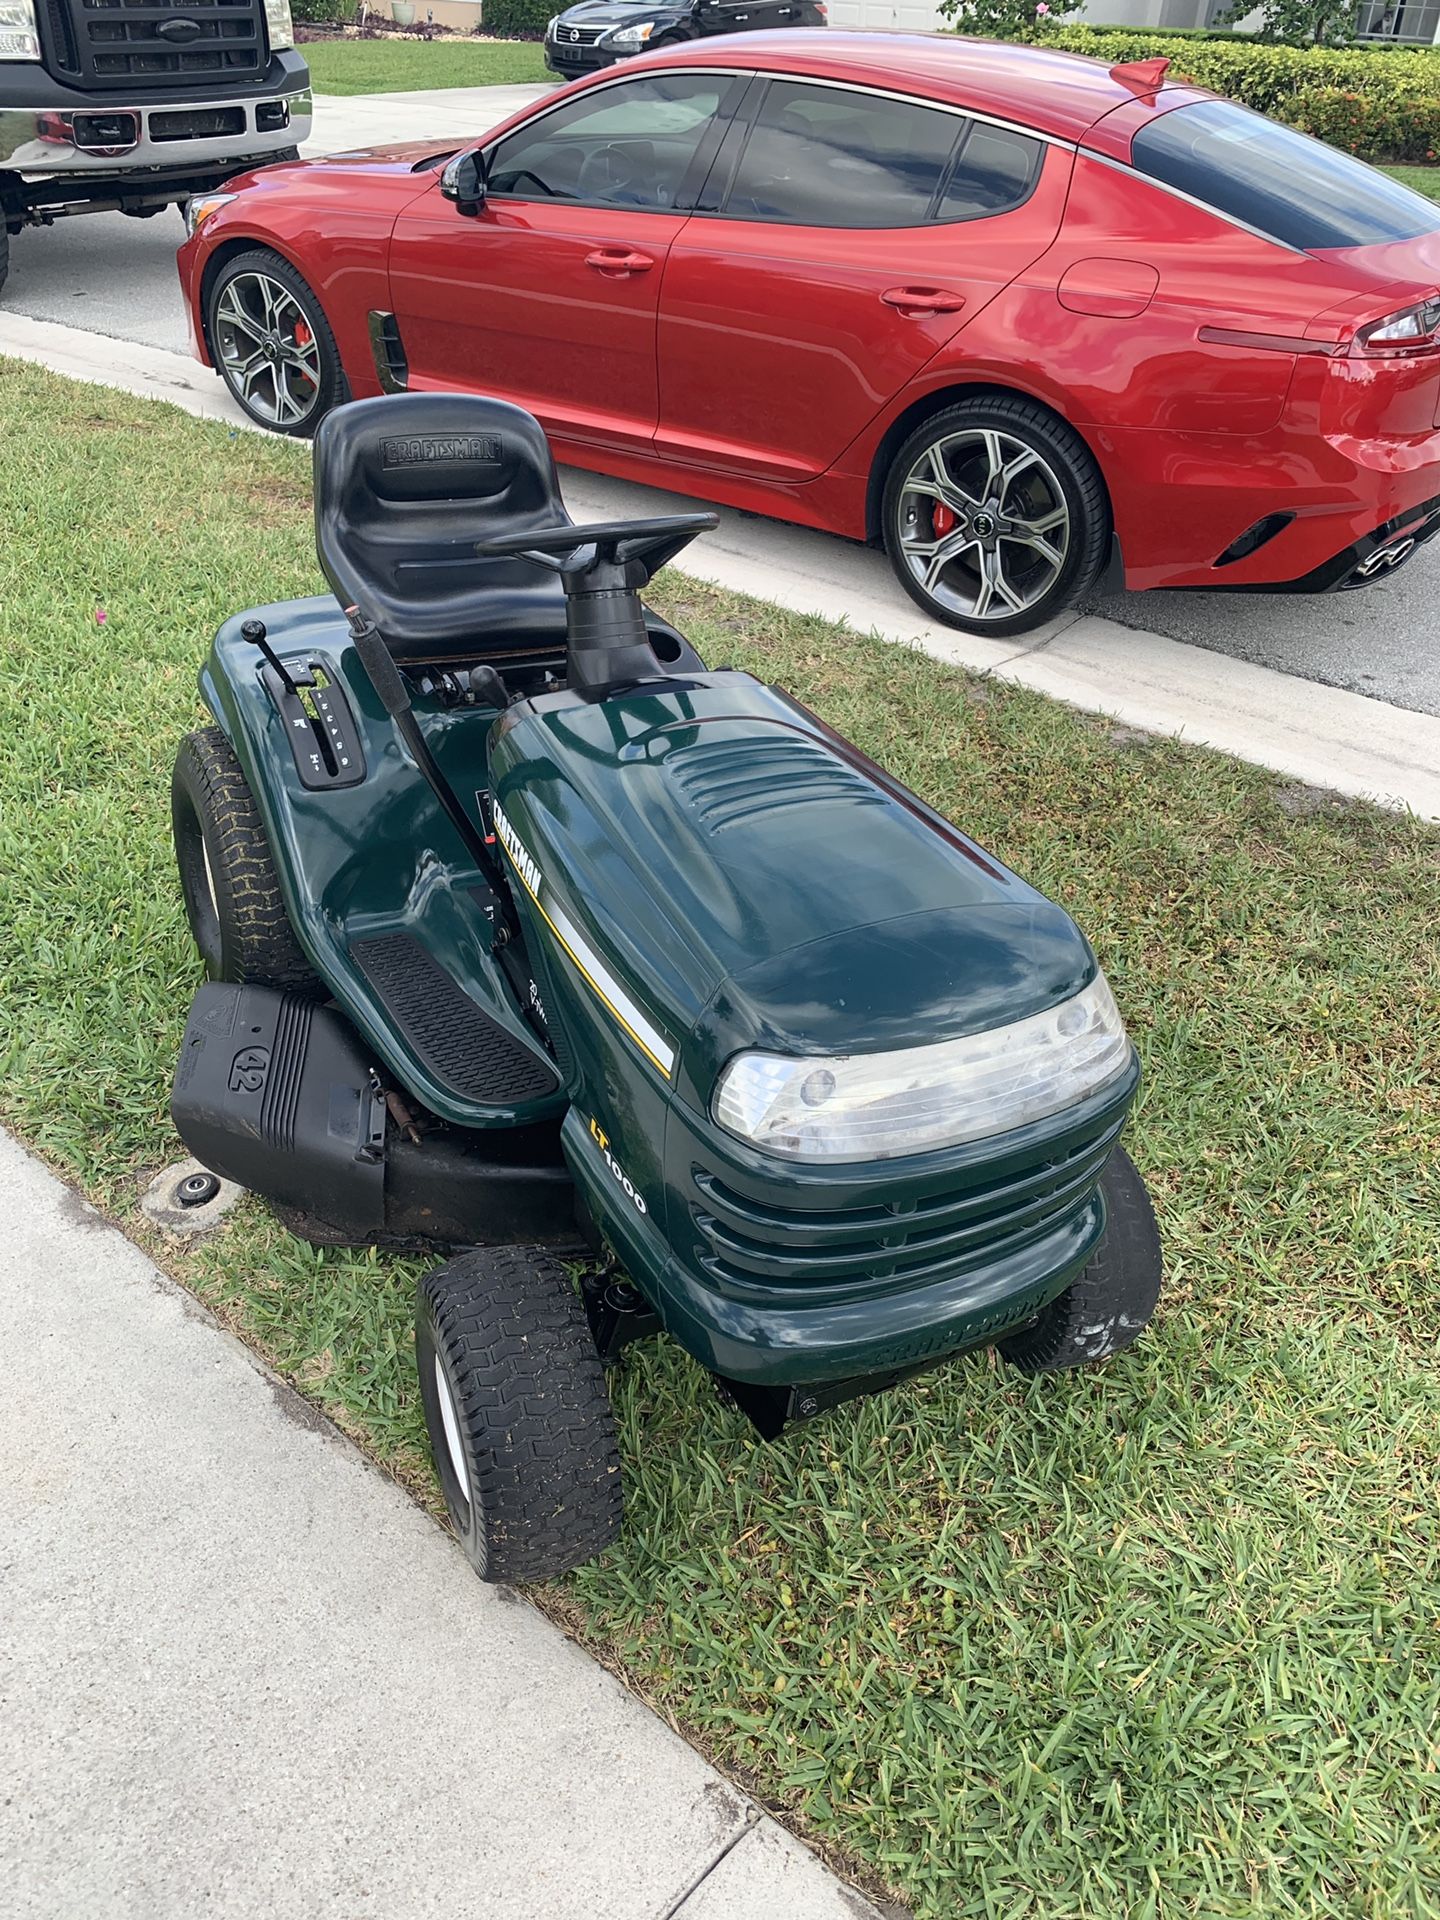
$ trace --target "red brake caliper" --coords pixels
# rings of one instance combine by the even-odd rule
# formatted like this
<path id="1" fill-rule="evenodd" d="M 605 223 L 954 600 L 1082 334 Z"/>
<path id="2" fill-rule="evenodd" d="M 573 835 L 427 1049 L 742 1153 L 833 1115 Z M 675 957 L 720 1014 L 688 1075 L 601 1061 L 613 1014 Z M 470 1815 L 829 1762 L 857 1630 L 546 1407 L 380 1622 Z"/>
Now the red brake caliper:
<path id="1" fill-rule="evenodd" d="M 934 538 L 940 539 L 952 531 L 956 524 L 956 514 L 944 504 L 937 502 L 932 509 L 932 533 Z"/>
<path id="2" fill-rule="evenodd" d="M 307 349 L 314 344 L 314 336 L 312 331 L 303 319 L 298 319 L 295 324 L 293 337 L 295 346 L 302 350 Z M 313 378 L 307 369 L 300 369 L 305 378 L 314 384 Z"/>

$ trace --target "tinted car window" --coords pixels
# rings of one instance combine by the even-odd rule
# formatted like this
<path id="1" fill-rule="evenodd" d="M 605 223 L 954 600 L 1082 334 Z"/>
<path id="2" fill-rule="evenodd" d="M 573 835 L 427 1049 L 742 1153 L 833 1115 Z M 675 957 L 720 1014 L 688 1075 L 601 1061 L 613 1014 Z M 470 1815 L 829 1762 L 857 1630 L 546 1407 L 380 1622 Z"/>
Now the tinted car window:
<path id="1" fill-rule="evenodd" d="M 652 210 L 674 207 L 699 144 L 712 123 L 730 80 L 712 75 L 640 78 L 583 98 L 514 133 L 492 152 L 488 174 L 488 191 L 494 195 Z"/>
<path id="2" fill-rule="evenodd" d="M 963 124 L 956 117 L 871 94 L 786 82 L 771 83 L 735 172 L 725 210 L 729 215 L 821 227 L 884 228 L 920 225 L 926 221 Z"/>
<path id="3" fill-rule="evenodd" d="M 1161 116 L 1135 136 L 1131 158 L 1142 172 L 1299 250 L 1355 247 L 1408 238 L 1440 229 L 1440 207 L 1340 151 L 1229 103 L 1216 101 L 1175 109 Z"/>
<path id="4" fill-rule="evenodd" d="M 936 217 L 943 221 L 966 219 L 1009 210 L 1027 199 L 1038 173 L 1043 150 L 1042 143 L 1002 128 L 972 122 L 962 142 L 939 202 Z"/>

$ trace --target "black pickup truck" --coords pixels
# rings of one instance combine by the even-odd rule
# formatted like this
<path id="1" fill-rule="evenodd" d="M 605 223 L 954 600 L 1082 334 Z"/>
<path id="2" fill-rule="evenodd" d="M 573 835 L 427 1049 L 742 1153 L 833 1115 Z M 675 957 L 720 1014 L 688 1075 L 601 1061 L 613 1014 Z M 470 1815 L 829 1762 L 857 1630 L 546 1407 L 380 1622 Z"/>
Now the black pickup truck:
<path id="1" fill-rule="evenodd" d="M 308 67 L 295 47 L 289 0 L 0 0 L 0 286 L 9 268 L 9 238 L 27 225 L 50 225 L 57 217 L 89 211 L 118 211 L 141 219 L 207 191 L 255 165 L 292 157 L 309 130 L 312 108 Z"/>

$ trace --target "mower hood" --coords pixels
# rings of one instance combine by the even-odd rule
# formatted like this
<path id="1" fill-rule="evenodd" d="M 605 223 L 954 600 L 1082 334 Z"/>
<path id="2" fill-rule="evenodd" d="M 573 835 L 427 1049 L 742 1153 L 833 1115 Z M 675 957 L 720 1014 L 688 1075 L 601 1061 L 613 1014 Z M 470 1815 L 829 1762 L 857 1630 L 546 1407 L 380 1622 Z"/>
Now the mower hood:
<path id="1" fill-rule="evenodd" d="M 803 1056 L 876 1052 L 945 1041 L 1022 1019 L 1069 998 L 1095 977 L 1096 959 L 1074 921 L 787 697 L 741 673 L 710 673 L 590 704 L 571 693 L 547 695 L 509 710 L 491 748 L 499 833 L 512 867 L 548 923 L 537 937 L 554 942 L 591 981 L 596 1014 L 640 1035 L 680 1100 L 704 1112 L 725 1061 L 749 1047 Z"/>

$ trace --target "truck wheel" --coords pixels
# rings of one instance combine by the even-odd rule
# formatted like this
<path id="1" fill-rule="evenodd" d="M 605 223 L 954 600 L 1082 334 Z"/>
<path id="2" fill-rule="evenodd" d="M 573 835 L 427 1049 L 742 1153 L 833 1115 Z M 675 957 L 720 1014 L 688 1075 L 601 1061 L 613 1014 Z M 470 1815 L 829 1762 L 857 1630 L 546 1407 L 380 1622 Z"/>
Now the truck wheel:
<path id="1" fill-rule="evenodd" d="M 881 509 L 885 548 L 903 588 L 931 617 L 966 631 L 1000 637 L 1030 631 L 1066 608 L 1094 586 L 1105 558 L 1110 525 L 1108 501 L 1098 467 L 1077 433 L 1047 409 L 1026 398 L 999 395 L 970 397 L 925 420 L 901 446 L 888 471 Z"/>
<path id="2" fill-rule="evenodd" d="M 1024 1372 L 1034 1373 L 1072 1368 L 1102 1360 L 1130 1346 L 1151 1321 L 1162 1286 L 1162 1256 L 1157 1222 L 1143 1180 L 1126 1152 L 1116 1147 L 1100 1180 L 1108 1215 L 1107 1230 L 1094 1256 L 1075 1281 L 1026 1328 L 998 1344 L 1001 1354 Z"/>
<path id="3" fill-rule="evenodd" d="M 561 1261 L 540 1247 L 473 1249 L 423 1277 L 417 1296 L 416 1353 L 421 1396 L 430 1442 L 451 1522 L 479 1576 L 490 1582 L 532 1582 L 558 1575 L 595 1557 L 618 1536 L 623 1497 L 614 1427 L 601 1368 L 580 1301 Z"/>
<path id="4" fill-rule="evenodd" d="M 342 398 L 343 376 L 338 348 L 320 302 L 303 277 L 276 252 L 258 248 L 226 262 L 209 290 L 206 311 L 207 331 L 214 361 L 231 393 L 251 420 L 275 432 L 300 437 L 311 437 L 321 420 Z"/>
<path id="5" fill-rule="evenodd" d="M 213 727 L 184 736 L 172 776 L 172 830 L 187 920 L 210 979 L 260 985 L 317 1000 L 329 997 L 295 938 L 283 901 L 271 851 L 248 783 L 224 732 Z"/>

